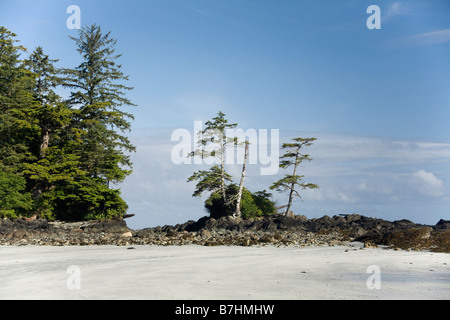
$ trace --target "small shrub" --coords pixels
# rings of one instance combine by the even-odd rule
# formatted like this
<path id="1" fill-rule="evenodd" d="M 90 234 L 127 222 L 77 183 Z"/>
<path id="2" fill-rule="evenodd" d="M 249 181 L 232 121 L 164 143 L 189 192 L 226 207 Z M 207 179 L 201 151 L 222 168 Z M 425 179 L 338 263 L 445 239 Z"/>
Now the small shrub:
<path id="1" fill-rule="evenodd" d="M 241 213 L 243 218 L 246 219 L 260 217 L 273 214 L 276 212 L 274 203 L 268 197 L 272 196 L 264 191 L 253 194 L 244 187 L 241 200 Z M 205 206 L 211 217 L 217 219 L 224 216 L 229 216 L 234 214 L 236 206 L 235 201 L 231 201 L 228 205 L 224 203 L 222 195 L 219 191 L 217 191 L 211 194 L 205 202 Z M 235 198 L 238 192 L 238 187 L 235 185 L 231 185 L 227 187 L 226 193 L 229 200 Z"/>

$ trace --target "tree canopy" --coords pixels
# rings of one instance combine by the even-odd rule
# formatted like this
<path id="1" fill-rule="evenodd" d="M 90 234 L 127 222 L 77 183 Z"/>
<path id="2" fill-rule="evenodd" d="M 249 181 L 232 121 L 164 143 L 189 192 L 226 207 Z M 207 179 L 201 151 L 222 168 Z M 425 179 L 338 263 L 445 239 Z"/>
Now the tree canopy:
<path id="1" fill-rule="evenodd" d="M 82 59 L 81 64 L 73 68 L 56 68 L 57 59 L 50 58 L 40 46 L 25 58 L 26 49 L 20 45 L 16 35 L 4 27 L 0 28 L 0 217 L 15 217 L 35 214 L 48 219 L 79 220 L 120 217 L 126 213 L 127 205 L 120 195 L 120 190 L 111 188 L 110 183 L 116 184 L 121 182 L 132 172 L 129 154 L 136 149 L 125 135 L 131 128 L 132 115 L 123 111 L 121 107 L 134 105 L 126 96 L 126 92 L 132 89 L 124 84 L 128 79 L 117 62 L 121 55 L 115 53 L 116 41 L 109 32 L 103 32 L 100 26 L 94 24 L 80 29 L 77 37 L 70 37 Z M 56 93 L 58 87 L 70 88 L 70 97 L 61 97 Z"/>

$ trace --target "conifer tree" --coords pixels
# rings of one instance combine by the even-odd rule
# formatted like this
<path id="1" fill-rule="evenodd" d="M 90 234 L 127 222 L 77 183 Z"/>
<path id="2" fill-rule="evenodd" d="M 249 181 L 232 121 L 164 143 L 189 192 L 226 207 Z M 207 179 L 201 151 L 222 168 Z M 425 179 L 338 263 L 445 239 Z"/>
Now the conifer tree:
<path id="1" fill-rule="evenodd" d="M 17 44 L 16 35 L 4 27 L 0 27 L 0 190 L 0 216 L 17 216 L 31 209 L 32 203 L 31 197 L 25 192 L 26 182 L 22 174 L 22 163 L 33 160 L 29 147 L 30 142 L 33 138 L 36 129 L 35 122 L 32 116 L 32 109 L 35 104 L 31 93 L 29 89 L 33 82 L 33 76 L 23 66 L 20 56 L 26 49 L 22 46 Z"/>
<path id="2" fill-rule="evenodd" d="M 15 44 L 19 41 L 14 39 L 17 35 L 3 27 L 0 27 L 0 160 L 5 165 L 15 167 L 15 171 L 19 170 L 19 164 L 31 156 L 27 147 L 30 136 L 36 128 L 32 112 L 35 105 L 30 89 L 34 81 L 32 73 L 26 70 L 23 66 L 20 56 L 26 49 L 20 45 Z"/>
<path id="3" fill-rule="evenodd" d="M 205 129 L 204 129 L 198 133 L 199 137 L 198 143 L 199 147 L 190 153 L 190 157 L 199 156 L 203 159 L 211 157 L 218 161 L 219 165 L 215 165 L 208 171 L 200 171 L 193 174 L 188 180 L 188 182 L 198 180 L 200 180 L 194 193 L 194 196 L 199 196 L 204 190 L 213 191 L 218 190 L 222 195 L 224 203 L 228 202 L 226 190 L 227 182 L 231 181 L 231 176 L 225 171 L 225 155 L 227 147 L 238 144 L 235 137 L 228 137 L 226 130 L 235 128 L 238 124 L 230 124 L 225 117 L 225 114 L 219 111 L 217 116 L 205 123 Z"/>
<path id="4" fill-rule="evenodd" d="M 315 184 L 302 182 L 304 176 L 298 174 L 298 167 L 304 160 L 310 161 L 312 160 L 308 154 L 301 154 L 301 148 L 309 146 L 317 139 L 315 138 L 302 138 L 298 137 L 293 139 L 294 143 L 284 143 L 281 148 L 288 150 L 280 157 L 281 161 L 280 162 L 279 167 L 284 169 L 293 166 L 293 174 L 287 174 L 281 179 L 273 183 L 270 189 L 275 189 L 280 192 L 287 191 L 289 192 L 288 204 L 286 205 L 285 215 L 289 214 L 295 196 L 301 197 L 297 188 L 306 189 L 314 189 L 319 187 Z"/>
<path id="5" fill-rule="evenodd" d="M 133 89 L 122 84 L 129 79 L 121 70 L 121 65 L 115 61 L 122 55 L 114 53 L 117 40 L 111 37 L 110 32 L 104 34 L 100 26 L 94 25 L 80 29 L 78 38 L 71 37 L 84 61 L 79 66 L 73 69 L 63 69 L 64 78 L 63 85 L 73 90 L 68 101 L 72 108 L 78 109 L 76 120 L 76 126 L 84 132 L 84 143 L 80 151 L 84 156 L 83 163 L 87 172 L 93 177 L 103 179 L 104 183 L 108 185 L 110 181 L 121 182 L 131 171 L 125 170 L 120 166 L 131 166 L 130 158 L 124 152 L 133 152 L 135 148 L 124 134 L 131 129 L 131 125 L 129 119 L 133 120 L 133 115 L 122 110 L 122 106 L 135 106 L 125 95 L 125 91 Z"/>
<path id="6" fill-rule="evenodd" d="M 27 49 L 17 44 L 16 35 L 5 28 L 0 26 L 0 216 L 12 217 L 36 213 L 41 217 L 74 220 L 120 217 L 126 212 L 127 205 L 120 196 L 120 190 L 110 188 L 109 184 L 121 182 L 131 171 L 123 167 L 132 167 L 127 152 L 134 151 L 134 147 L 124 134 L 131 126 L 129 120 L 134 117 L 120 109 L 124 106 L 134 105 L 125 97 L 125 91 L 132 89 L 122 84 L 129 78 L 122 73 L 120 65 L 115 62 L 120 56 L 115 53 L 116 40 L 110 37 L 110 33 L 103 34 L 98 25 L 81 29 L 78 38 L 72 37 L 84 61 L 75 69 L 64 69 L 61 74 L 54 64 L 58 61 L 49 58 L 39 46 L 24 62 L 20 57 Z M 54 92 L 58 84 L 73 89 L 69 99 L 65 101 Z"/>
<path id="7" fill-rule="evenodd" d="M 55 195 L 55 188 L 60 188 L 86 174 L 79 169 L 79 157 L 71 152 L 72 136 L 70 127 L 73 117 L 73 113 L 70 109 L 54 91 L 60 83 L 60 77 L 54 64 L 58 60 L 52 60 L 43 51 L 42 47 L 37 47 L 25 62 L 25 67 L 35 75 L 35 85 L 31 88 L 35 101 L 33 115 L 39 129 L 37 138 L 31 146 L 35 161 L 28 163 L 24 163 L 24 174 L 27 178 L 31 194 L 35 202 L 35 210 L 37 214 L 48 218 L 59 217 L 60 213 L 54 210 Z"/>
<path id="8" fill-rule="evenodd" d="M 71 195 L 67 202 L 75 201 L 73 206 L 69 210 L 80 206 L 79 210 L 106 217 L 123 215 L 127 206 L 120 196 L 120 190 L 110 188 L 110 182 L 117 184 L 125 179 L 131 173 L 130 169 L 132 165 L 128 153 L 136 150 L 125 134 L 131 127 L 132 114 L 123 111 L 122 107 L 135 105 L 126 97 L 125 92 L 133 89 L 122 84 L 129 79 L 121 70 L 121 65 L 116 62 L 121 55 L 115 53 L 117 41 L 109 33 L 103 33 L 100 26 L 94 24 L 80 29 L 78 37 L 72 37 L 83 60 L 81 64 L 73 69 L 63 69 L 63 86 L 72 89 L 71 95 L 67 102 L 71 107 L 74 114 L 73 129 L 77 131 L 77 136 L 79 143 L 73 145 L 73 154 L 80 155 L 80 169 L 86 172 L 86 176 L 83 181 L 78 181 L 79 185 L 70 185 L 71 190 L 67 190 Z"/>
<path id="9" fill-rule="evenodd" d="M 238 136 L 227 129 L 233 129 L 238 125 L 230 122 L 225 118 L 225 114 L 219 111 L 217 116 L 205 123 L 205 128 L 198 133 L 198 137 L 197 148 L 188 155 L 192 157 L 198 156 L 204 159 L 212 158 L 214 165 L 207 170 L 202 170 L 195 172 L 188 178 L 188 182 L 197 181 L 196 188 L 193 194 L 196 197 L 200 196 L 205 192 L 211 192 L 210 196 L 205 202 L 205 207 L 209 212 L 211 217 L 216 218 L 229 215 L 238 218 L 245 218 L 256 217 L 264 215 L 273 214 L 274 210 L 274 203 L 268 199 L 270 195 L 265 192 L 253 194 L 244 187 L 248 157 L 249 157 L 249 141 L 239 141 Z M 233 184 L 232 176 L 225 171 L 225 158 L 227 148 L 240 146 L 244 146 L 243 164 L 240 177 L 239 185 Z"/>

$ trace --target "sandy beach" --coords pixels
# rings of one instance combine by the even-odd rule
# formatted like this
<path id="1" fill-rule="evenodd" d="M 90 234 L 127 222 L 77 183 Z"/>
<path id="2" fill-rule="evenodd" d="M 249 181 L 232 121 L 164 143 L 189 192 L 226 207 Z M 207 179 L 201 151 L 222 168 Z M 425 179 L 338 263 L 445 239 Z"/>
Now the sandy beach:
<path id="1" fill-rule="evenodd" d="M 397 251 L 380 248 L 361 249 L 361 243 L 349 243 L 349 246 L 315 247 L 286 247 L 264 246 L 244 247 L 226 246 L 208 247 L 192 245 L 186 246 L 136 246 L 130 247 L 108 246 L 79 246 L 57 247 L 35 246 L 0 246 L 0 299 L 179 299 L 360 299 L 450 299 L 450 255 L 443 253 Z"/>

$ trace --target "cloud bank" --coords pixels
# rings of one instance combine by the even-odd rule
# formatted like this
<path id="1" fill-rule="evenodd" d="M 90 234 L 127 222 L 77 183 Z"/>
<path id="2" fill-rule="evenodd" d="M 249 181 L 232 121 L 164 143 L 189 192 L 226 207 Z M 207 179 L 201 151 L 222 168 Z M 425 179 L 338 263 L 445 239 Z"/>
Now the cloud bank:
<path id="1" fill-rule="evenodd" d="M 296 200 L 293 209 L 296 214 L 304 214 L 310 218 L 326 214 L 330 215 L 355 212 L 391 220 L 406 218 L 421 223 L 436 223 L 439 218 L 450 219 L 448 209 L 450 202 L 450 195 L 447 188 L 450 181 L 450 144 L 444 143 L 410 141 L 299 132 L 281 132 L 280 143 L 287 142 L 294 137 L 315 137 L 319 138 L 307 151 L 314 160 L 301 166 L 301 174 L 305 175 L 304 181 L 318 184 L 320 189 L 306 190 L 301 193 L 303 201 Z M 159 225 L 182 223 L 190 219 L 195 220 L 207 214 L 202 205 L 207 196 L 200 198 L 192 198 L 195 183 L 187 183 L 187 178 L 195 171 L 207 169 L 208 165 L 176 165 L 171 160 L 171 152 L 176 143 L 170 140 L 173 129 L 148 129 L 138 131 L 131 138 L 137 147 L 137 152 L 131 156 L 134 163 L 134 172 L 121 186 L 123 196 L 130 206 L 129 212 L 137 215 L 127 222 L 133 229 Z M 275 176 L 261 176 L 259 165 L 249 165 L 246 185 L 251 191 L 268 190 L 270 185 L 289 171 L 281 170 Z M 238 180 L 242 165 L 228 165 L 227 170 Z M 287 195 L 274 192 L 273 196 L 279 206 L 285 204 Z"/>

